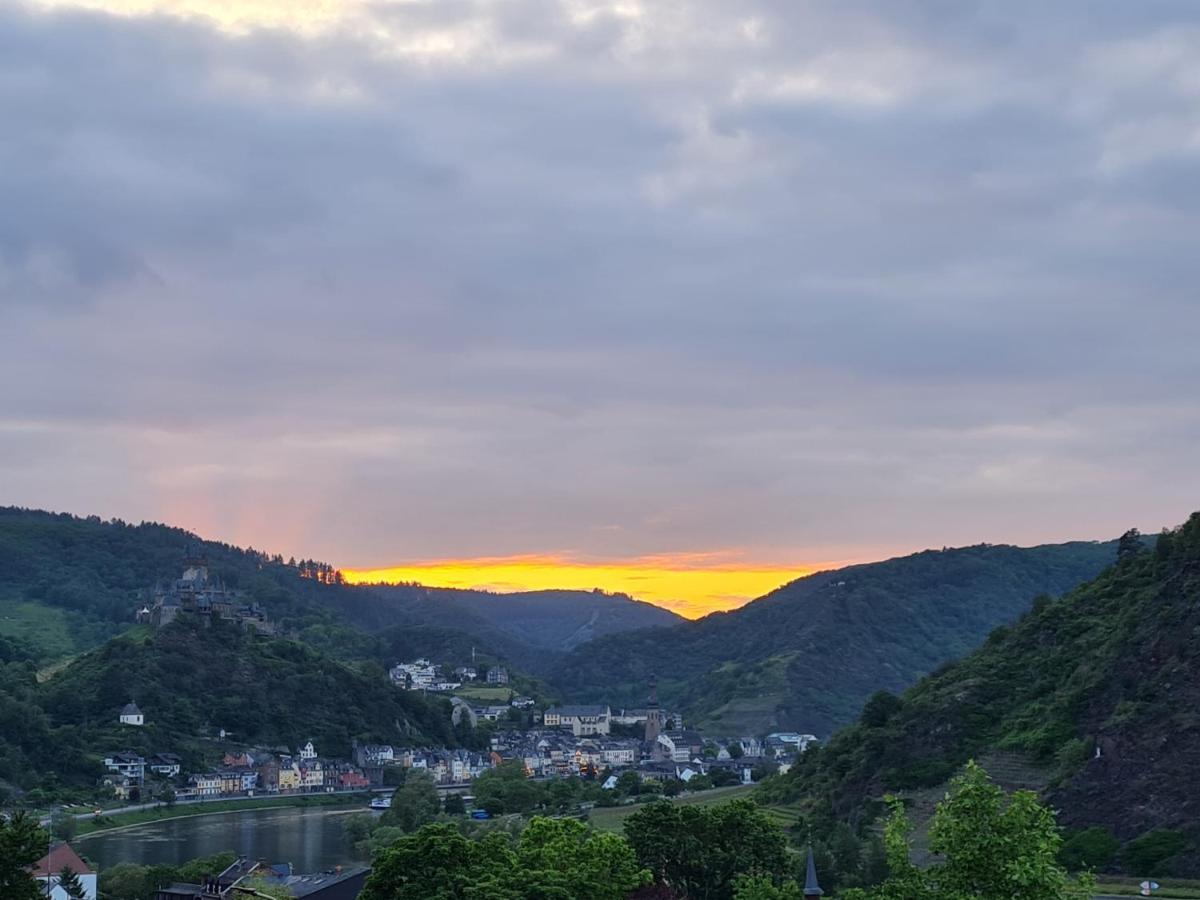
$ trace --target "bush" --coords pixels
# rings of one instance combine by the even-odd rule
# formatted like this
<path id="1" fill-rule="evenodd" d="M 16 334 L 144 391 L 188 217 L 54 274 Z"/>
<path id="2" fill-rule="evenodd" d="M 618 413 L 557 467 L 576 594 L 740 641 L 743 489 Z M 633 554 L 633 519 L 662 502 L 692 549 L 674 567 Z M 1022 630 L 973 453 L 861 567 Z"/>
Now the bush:
<path id="1" fill-rule="evenodd" d="M 1184 849 L 1188 842 L 1182 833 L 1168 829 L 1156 829 L 1145 834 L 1126 845 L 1123 856 L 1126 868 L 1134 875 L 1155 876 L 1169 874 L 1169 859 Z"/>
<path id="2" fill-rule="evenodd" d="M 1060 850 L 1059 857 L 1061 863 L 1070 871 L 1091 870 L 1104 870 L 1113 864 L 1120 843 L 1107 829 L 1098 826 L 1071 833 L 1065 840 Z"/>

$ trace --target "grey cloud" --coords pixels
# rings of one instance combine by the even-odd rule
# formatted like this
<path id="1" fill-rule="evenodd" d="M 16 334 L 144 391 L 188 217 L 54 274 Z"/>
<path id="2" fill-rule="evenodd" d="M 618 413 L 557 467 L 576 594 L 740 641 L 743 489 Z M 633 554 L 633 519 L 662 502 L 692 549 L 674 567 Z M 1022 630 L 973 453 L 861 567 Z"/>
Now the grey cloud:
<path id="1" fill-rule="evenodd" d="M 1200 111 L 1182 63 L 1199 24 L 1189 4 L 796 2 L 648 4 L 641 20 L 609 11 L 581 20 L 552 0 L 493 4 L 459 1 L 367 7 L 361 15 L 401 43 L 425 32 L 467 34 L 465 57 L 399 52 L 357 21 L 308 37 L 263 29 L 236 35 L 164 16 L 125 18 L 78 12 L 0 11 L 0 376 L 0 492 L 7 501 L 138 518 L 176 518 L 224 537 L 365 566 L 402 558 L 563 550 L 623 554 L 743 546 L 800 560 L 982 540 L 1104 537 L 1131 523 L 1150 528 L 1185 516 L 1200 485 L 1186 465 L 1197 435 L 1196 156 L 1181 139 Z M 1139 48 L 1168 39 L 1173 77 L 1156 81 Z"/>

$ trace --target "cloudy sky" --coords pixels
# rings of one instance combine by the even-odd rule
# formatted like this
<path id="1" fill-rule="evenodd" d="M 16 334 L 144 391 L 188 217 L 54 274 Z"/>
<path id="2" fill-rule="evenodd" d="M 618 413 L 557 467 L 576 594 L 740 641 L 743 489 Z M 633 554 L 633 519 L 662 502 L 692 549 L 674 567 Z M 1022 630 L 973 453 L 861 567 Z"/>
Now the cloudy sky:
<path id="1" fill-rule="evenodd" d="M 620 587 L 689 612 L 733 604 L 818 564 L 871 559 L 931 546 L 1102 538 L 1179 522 L 1200 502 L 1200 10 L 1192 0 L 923 0 L 382 0 L 378 2 L 270 0 L 0 0 L 0 503 L 180 524 L 212 537 L 365 570 L 403 565 L 435 582 Z"/>

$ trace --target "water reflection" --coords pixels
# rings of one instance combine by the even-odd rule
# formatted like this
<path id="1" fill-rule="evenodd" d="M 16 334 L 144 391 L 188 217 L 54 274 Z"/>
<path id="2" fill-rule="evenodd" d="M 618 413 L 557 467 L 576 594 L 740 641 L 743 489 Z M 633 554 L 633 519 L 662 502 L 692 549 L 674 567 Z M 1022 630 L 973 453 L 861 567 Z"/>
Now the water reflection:
<path id="1" fill-rule="evenodd" d="M 346 815 L 363 811 L 359 809 L 290 809 L 282 808 L 217 814 L 176 819 L 78 839 L 78 848 L 92 863 L 104 868 L 124 862 L 144 864 L 175 864 L 229 850 L 254 859 L 261 858 L 273 863 L 292 863 L 296 872 L 312 872 L 361 861 L 346 838 L 342 827 Z"/>

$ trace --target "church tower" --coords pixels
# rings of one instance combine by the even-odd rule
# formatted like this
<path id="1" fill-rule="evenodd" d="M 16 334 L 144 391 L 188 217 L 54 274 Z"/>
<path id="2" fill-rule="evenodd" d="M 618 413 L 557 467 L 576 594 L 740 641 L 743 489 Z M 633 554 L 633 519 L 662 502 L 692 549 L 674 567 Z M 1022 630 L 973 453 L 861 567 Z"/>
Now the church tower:
<path id="1" fill-rule="evenodd" d="M 653 747 L 656 743 L 659 735 L 662 730 L 662 712 L 658 702 L 656 678 L 652 677 L 650 683 L 650 695 L 648 701 L 645 729 L 645 742 Z"/>

